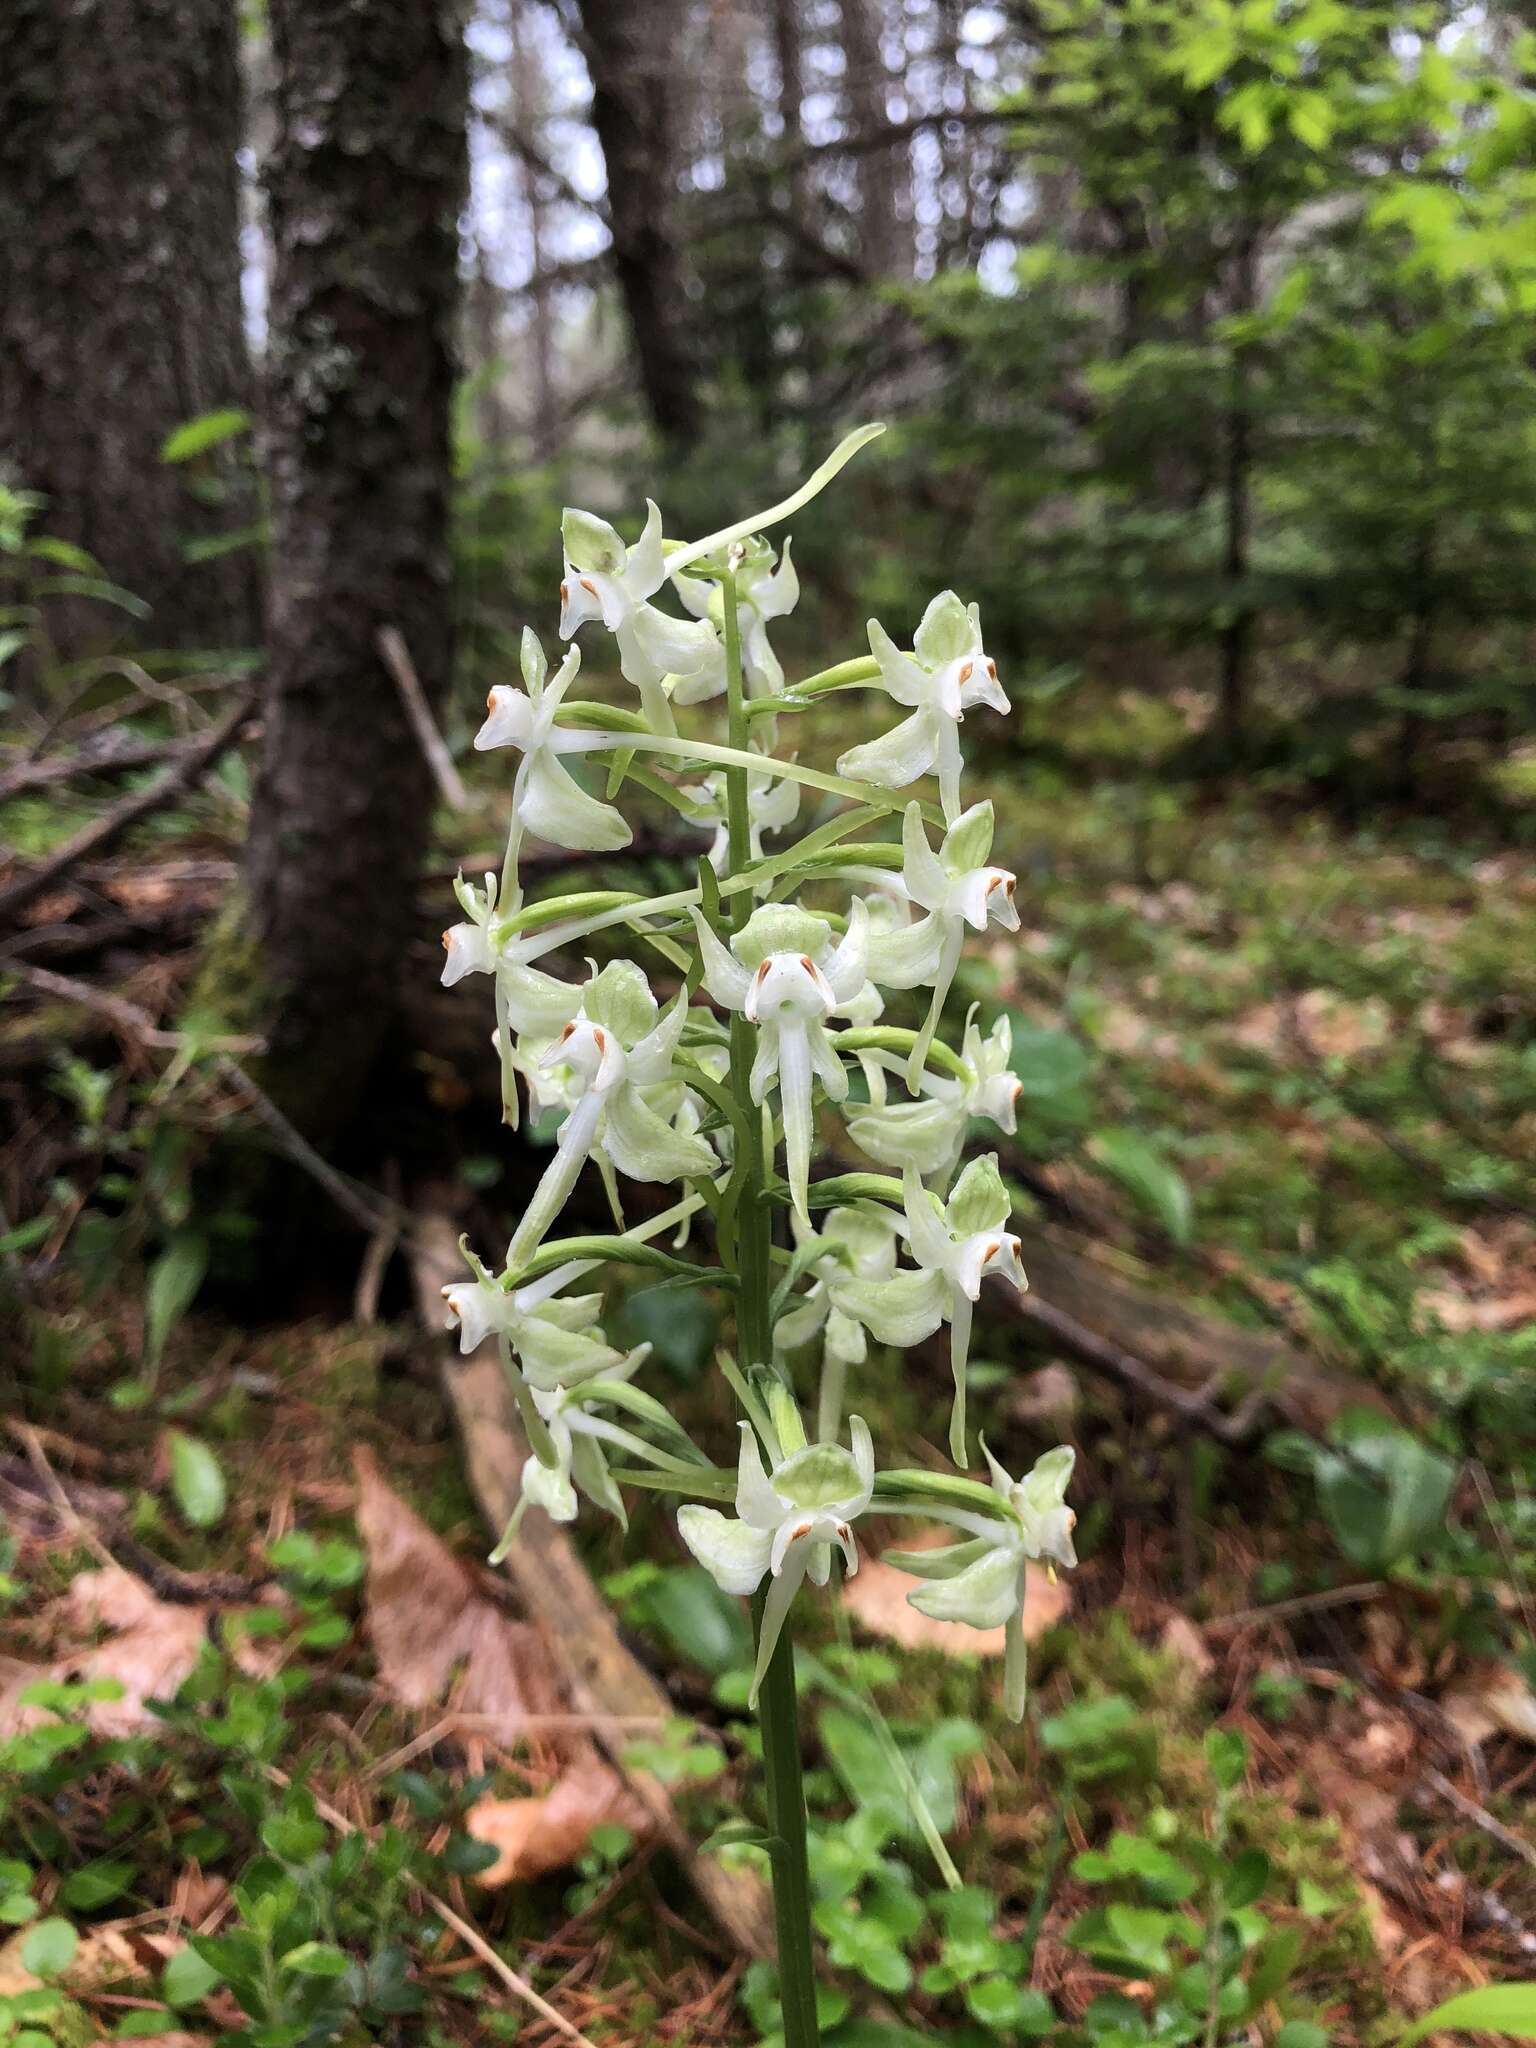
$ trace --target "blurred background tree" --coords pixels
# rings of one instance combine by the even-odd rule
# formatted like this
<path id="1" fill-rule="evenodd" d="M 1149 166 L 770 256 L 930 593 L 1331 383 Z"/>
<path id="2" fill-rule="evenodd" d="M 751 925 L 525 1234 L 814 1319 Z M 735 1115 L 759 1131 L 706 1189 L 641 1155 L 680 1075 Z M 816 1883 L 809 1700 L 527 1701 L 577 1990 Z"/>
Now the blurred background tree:
<path id="1" fill-rule="evenodd" d="M 900 629 L 929 588 L 956 581 L 981 602 L 1027 711 L 1031 685 L 1133 688 L 1185 727 L 1176 775 L 1243 774 L 1356 809 L 1423 788 L 1441 803 L 1484 799 L 1477 765 L 1529 731 L 1536 592 L 1536 378 L 1528 338 L 1536 287 L 1536 34 L 1517 0 L 1041 0 L 979 7 L 938 0 L 507 0 L 370 7 L 270 5 L 244 17 L 242 96 L 232 12 L 162 0 L 20 7 L 2 101 L 6 481 L 44 496 L 50 530 L 99 559 L 101 578 L 148 601 L 166 648 L 242 647 L 264 662 L 265 753 L 246 864 L 246 928 L 283 1003 L 275 1041 L 341 1082 L 289 1107 L 316 1134 L 345 1125 L 393 1011 L 432 791 L 377 636 L 393 626 L 456 746 L 553 583 L 545 536 L 566 498 L 615 512 L 659 490 L 675 530 L 711 522 L 726 472 L 739 499 L 798 470 L 853 418 L 893 423 L 879 475 L 802 524 L 795 543 L 834 631 L 856 641 L 855 586 Z M 247 346 L 261 370 L 260 463 L 271 528 L 253 506 Z"/>

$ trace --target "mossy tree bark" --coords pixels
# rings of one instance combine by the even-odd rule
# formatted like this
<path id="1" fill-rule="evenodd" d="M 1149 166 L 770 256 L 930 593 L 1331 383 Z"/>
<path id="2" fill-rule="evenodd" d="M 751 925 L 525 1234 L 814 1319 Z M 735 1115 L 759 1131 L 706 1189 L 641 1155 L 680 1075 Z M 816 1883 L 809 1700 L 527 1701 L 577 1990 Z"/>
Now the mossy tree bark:
<path id="1" fill-rule="evenodd" d="M 402 633 L 430 702 L 440 702 L 449 680 L 453 632 L 450 561 L 450 423 L 458 285 L 458 219 L 465 188 L 466 59 L 456 0 L 269 0 L 276 88 L 275 137 L 266 175 L 274 250 L 267 414 L 272 540 L 265 753 L 254 801 L 245 873 L 247 934 L 275 1000 L 266 1084 L 309 1139 L 324 1144 L 353 1122 L 397 1014 L 433 800 L 429 773 L 375 639 L 386 625 Z"/>
<path id="2" fill-rule="evenodd" d="M 160 462 L 165 435 L 192 417 L 249 404 L 250 373 L 242 326 L 237 155 L 242 129 L 235 0 L 10 0 L 0 79 L 0 471 L 8 482 L 47 496 L 39 528 L 90 550 L 113 580 L 153 607 L 135 639 L 161 647 L 219 649 L 253 646 L 259 635 L 259 576 L 253 548 L 188 562 L 185 545 L 242 529 L 254 518 L 248 468 L 231 442 L 199 459 L 197 481 L 221 486 L 201 499 L 189 490 L 189 471 Z M 80 652 L 120 635 L 123 615 L 93 603 L 59 602 L 47 620 L 61 652 Z"/>

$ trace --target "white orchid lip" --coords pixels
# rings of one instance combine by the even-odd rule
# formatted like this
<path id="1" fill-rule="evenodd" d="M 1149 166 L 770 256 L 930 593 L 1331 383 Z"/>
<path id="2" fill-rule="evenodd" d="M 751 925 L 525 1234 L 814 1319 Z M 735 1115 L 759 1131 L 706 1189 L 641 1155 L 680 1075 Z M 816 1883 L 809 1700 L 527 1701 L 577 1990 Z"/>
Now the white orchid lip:
<path id="1" fill-rule="evenodd" d="M 565 1066 L 577 1074 L 589 1090 L 604 1093 L 624 1078 L 628 1063 L 625 1051 L 610 1031 L 582 1017 L 567 1023 L 538 1063 L 543 1071 Z"/>
<path id="2" fill-rule="evenodd" d="M 767 955 L 757 968 L 743 1004 L 744 1015 L 753 1023 L 774 1014 L 826 1020 L 836 1008 L 836 997 L 819 967 L 808 955 L 781 953 Z"/>

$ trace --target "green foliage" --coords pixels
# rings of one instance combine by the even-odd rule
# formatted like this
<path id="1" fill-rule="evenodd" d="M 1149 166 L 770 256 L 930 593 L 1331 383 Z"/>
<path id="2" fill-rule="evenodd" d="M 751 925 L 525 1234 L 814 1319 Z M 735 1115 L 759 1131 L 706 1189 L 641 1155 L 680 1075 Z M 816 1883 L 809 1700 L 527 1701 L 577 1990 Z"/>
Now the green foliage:
<path id="1" fill-rule="evenodd" d="M 1340 1418 L 1331 1431 L 1328 1446 L 1293 1431 L 1271 1438 L 1266 1450 L 1273 1461 L 1287 1469 L 1309 1473 L 1316 1484 L 1318 1504 L 1339 1547 L 1350 1561 L 1368 1571 L 1383 1572 L 1434 1546 L 1442 1531 L 1458 1467 L 1403 1429 L 1368 1411 L 1354 1411 Z"/>

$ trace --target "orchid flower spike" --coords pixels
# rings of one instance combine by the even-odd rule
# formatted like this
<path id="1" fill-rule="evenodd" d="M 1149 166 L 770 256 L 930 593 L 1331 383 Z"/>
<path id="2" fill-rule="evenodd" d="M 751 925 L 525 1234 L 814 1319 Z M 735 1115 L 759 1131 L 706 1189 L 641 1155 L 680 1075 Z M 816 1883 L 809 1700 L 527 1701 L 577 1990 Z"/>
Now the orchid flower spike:
<path id="1" fill-rule="evenodd" d="M 642 971 L 632 962 L 616 961 L 592 975 L 558 1036 L 530 1064 L 564 1090 L 570 1111 L 559 1133 L 555 1153 L 518 1226 L 508 1251 L 508 1265 L 515 1269 L 533 1254 L 564 1205 L 588 1156 L 601 1144 L 606 1157 L 622 1173 L 639 1180 L 660 1181 L 713 1175 L 717 1156 L 703 1138 L 678 1132 L 647 1099 L 647 1091 L 672 1082 L 675 1053 L 687 1014 L 686 991 L 662 1014 Z"/>
<path id="2" fill-rule="evenodd" d="M 800 806 L 800 784 L 766 770 L 761 774 L 749 772 L 748 791 L 749 856 L 754 862 L 762 858 L 764 833 L 782 831 L 794 821 Z M 701 812 L 701 821 L 714 825 L 714 836 L 706 857 L 717 875 L 724 875 L 729 863 L 728 803 L 725 771 L 719 770 L 710 775 L 703 784 L 688 786 L 682 792 Z"/>
<path id="3" fill-rule="evenodd" d="M 1071 1567 L 1077 1563 L 1071 1534 L 1076 1518 L 1064 1499 L 1076 1457 L 1071 1447 L 1059 1447 L 1044 1454 L 1024 1478 L 1014 1481 L 983 1442 L 994 1491 L 1010 1510 L 1009 1516 L 985 1523 L 986 1532 L 966 1542 L 931 1550 L 887 1554 L 887 1562 L 929 1582 L 907 1594 L 909 1604 L 926 1616 L 982 1629 L 1005 1627 L 1005 1706 L 1015 1723 L 1023 1718 L 1027 1678 L 1027 1655 L 1022 1621 L 1029 1563 L 1041 1561 Z"/>
<path id="4" fill-rule="evenodd" d="M 961 1055 L 968 1075 L 964 1081 L 924 1068 L 920 1098 L 900 1104 L 874 1100 L 849 1115 L 847 1129 L 854 1142 L 875 1162 L 900 1171 L 912 1164 L 924 1178 L 947 1184 L 958 1165 L 970 1121 L 985 1118 L 1010 1135 L 1016 1130 L 1016 1104 L 1023 1084 L 1010 1070 L 1011 1022 L 1005 1013 L 984 1039 L 976 1025 L 974 1005 L 966 1023 Z"/>
<path id="5" fill-rule="evenodd" d="M 561 518 L 564 560 L 559 631 L 569 640 L 583 624 L 597 619 L 616 636 L 622 675 L 640 691 L 643 712 L 655 734 L 670 734 L 675 728 L 663 683 L 669 675 L 686 680 L 707 669 L 724 674 L 723 657 L 714 627 L 707 620 L 683 621 L 670 617 L 649 601 L 667 580 L 660 509 L 648 499 L 646 524 L 638 542 L 628 548 L 608 521 L 568 507 Z"/>
<path id="6" fill-rule="evenodd" d="M 848 1077 L 826 1031 L 827 1019 L 857 998 L 865 985 L 866 917 L 862 904 L 854 902 L 845 934 L 836 941 L 827 920 L 786 905 L 762 905 L 725 948 L 699 913 L 693 913 L 704 964 L 704 987 L 726 1009 L 742 1012 L 757 1027 L 757 1050 L 750 1078 L 751 1100 L 760 1105 L 777 1079 L 784 1126 L 786 1173 L 795 1212 L 807 1224 L 813 1081 L 820 1080 L 830 1101 L 843 1102 L 848 1092 Z"/>
<path id="7" fill-rule="evenodd" d="M 915 634 L 913 655 L 902 654 L 876 620 L 868 622 L 870 645 L 880 669 L 880 684 L 898 703 L 914 707 L 909 717 L 879 739 L 850 749 L 837 762 L 838 772 L 882 787 L 901 788 L 936 770 L 945 818 L 952 823 L 960 813 L 959 781 L 961 765 L 958 727 L 966 711 L 981 703 L 1006 714 L 1011 707 L 997 679 L 996 664 L 984 653 L 977 606 L 966 607 L 951 590 L 931 601 Z"/>
<path id="8" fill-rule="evenodd" d="M 690 1503 L 678 1510 L 678 1527 L 691 1552 L 727 1594 L 750 1595 L 768 1574 L 772 1581 L 762 1613 L 758 1656 L 748 1703 L 753 1707 L 795 1594 L 807 1575 L 817 1587 L 828 1583 L 834 1546 L 841 1551 L 848 1574 L 856 1573 L 859 1561 L 850 1526 L 869 1506 L 874 1484 L 874 1454 L 870 1432 L 860 1417 L 850 1418 L 850 1451 L 830 1441 L 810 1445 L 787 1396 L 773 1407 L 779 1440 L 772 1452 L 772 1475 L 765 1471 L 756 1438 L 748 1424 L 741 1425 L 735 1520 L 717 1510 Z"/>
<path id="9" fill-rule="evenodd" d="M 776 567 L 771 546 L 762 536 L 753 536 L 732 550 L 744 680 L 748 697 L 776 694 L 783 687 L 784 671 L 768 640 L 767 621 L 790 614 L 801 593 L 787 537 Z M 683 604 L 695 618 L 707 620 L 723 635 L 724 623 L 720 570 L 711 557 L 672 578 Z M 674 703 L 695 703 L 720 694 L 726 686 L 723 663 L 717 674 L 707 667 L 694 677 L 680 680 L 672 692 Z"/>
<path id="10" fill-rule="evenodd" d="M 527 690 L 498 684 L 487 697 L 488 715 L 473 741 L 477 752 L 513 745 L 522 752 L 513 787 L 508 876 L 516 876 L 516 851 L 524 832 L 563 848 L 611 852 L 631 844 L 632 831 L 617 809 L 581 789 L 561 758 L 613 745 L 611 734 L 558 727 L 554 717 L 580 666 L 580 649 L 572 647 L 552 679 L 547 680 L 547 661 L 537 637 L 525 627 L 520 658 Z"/>
<path id="11" fill-rule="evenodd" d="M 885 1281 L 847 1281 L 840 1287 L 840 1306 L 863 1322 L 878 1342 L 904 1349 L 922 1341 L 947 1321 L 951 1324 L 951 1362 L 955 1388 L 949 1442 L 956 1465 L 966 1466 L 965 1380 L 973 1311 L 984 1275 L 997 1273 L 1022 1291 L 1028 1284 L 1020 1262 L 1020 1239 L 1006 1229 L 1011 1207 L 994 1155 L 985 1155 L 966 1166 L 946 1204 L 926 1189 L 915 1166 L 908 1164 L 903 1179 L 905 1236 L 917 1270 L 901 1270 Z"/>
<path id="12" fill-rule="evenodd" d="M 909 803 L 904 813 L 902 887 L 910 902 L 926 913 L 911 924 L 872 934 L 869 949 L 870 977 L 887 988 L 931 987 L 929 1010 L 909 1061 L 908 1084 L 915 1093 L 964 947 L 967 928 L 979 933 L 992 924 L 1017 932 L 1020 921 L 1014 898 L 1016 879 L 1011 871 L 987 864 L 995 828 L 992 802 L 984 800 L 951 822 L 937 855 L 931 850 L 918 803 Z"/>

